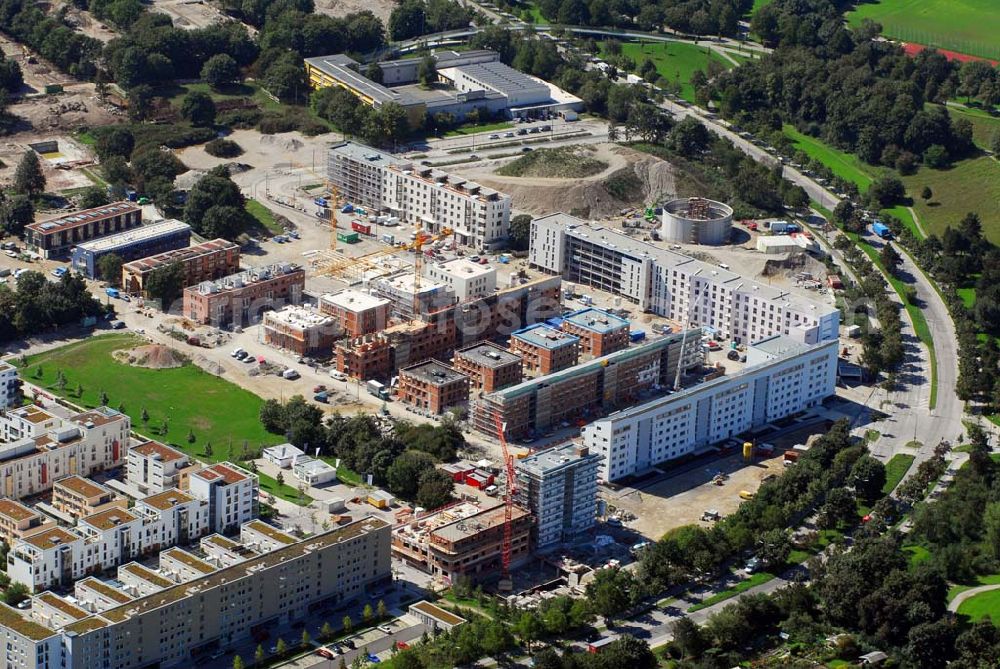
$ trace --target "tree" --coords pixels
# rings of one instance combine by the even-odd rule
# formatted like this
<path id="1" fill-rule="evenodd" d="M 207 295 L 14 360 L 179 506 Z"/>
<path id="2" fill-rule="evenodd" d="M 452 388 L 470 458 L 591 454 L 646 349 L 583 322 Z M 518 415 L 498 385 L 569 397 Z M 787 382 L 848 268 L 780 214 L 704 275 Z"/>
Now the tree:
<path id="1" fill-rule="evenodd" d="M 259 644 L 255 651 L 254 657 L 255 665 L 261 665 L 265 661 L 266 655 L 263 646 Z"/>
<path id="2" fill-rule="evenodd" d="M 245 665 L 240 655 L 236 654 L 233 658 L 232 665 L 233 669 L 244 669 Z"/>
<path id="3" fill-rule="evenodd" d="M 529 214 L 520 214 L 511 218 L 509 229 L 510 246 L 512 250 L 518 251 L 527 250 L 529 241 L 532 218 Z"/>
<path id="4" fill-rule="evenodd" d="M 370 603 L 366 603 L 365 607 L 363 608 L 362 615 L 363 621 L 366 625 L 370 625 L 374 617 L 374 611 Z"/>
<path id="5" fill-rule="evenodd" d="M 312 640 L 307 628 L 303 628 L 301 638 L 301 645 L 304 647 L 310 647 Z"/>
<path id="6" fill-rule="evenodd" d="M 528 652 L 530 652 L 533 642 L 541 638 L 544 632 L 544 628 L 538 616 L 533 612 L 525 611 L 520 616 L 514 626 L 514 632 L 526 645 Z"/>
<path id="7" fill-rule="evenodd" d="M 896 250 L 893 245 L 889 243 L 885 243 L 880 252 L 880 259 L 883 265 L 890 274 L 894 274 L 903 260 L 900 255 Z"/>
<path id="8" fill-rule="evenodd" d="M 349 615 L 345 615 L 342 620 L 342 629 L 345 634 L 350 634 L 353 628 L 353 621 Z"/>
<path id="9" fill-rule="evenodd" d="M 709 644 L 702 633 L 701 628 L 687 617 L 683 617 L 675 621 L 672 626 L 673 640 L 674 644 L 682 654 L 683 658 L 697 658 L 705 651 Z"/>
<path id="10" fill-rule="evenodd" d="M 928 201 L 933 197 L 933 193 L 932 189 L 928 186 L 924 186 L 921 192 L 921 198 L 926 201 Z"/>
<path id="11" fill-rule="evenodd" d="M 629 588 L 632 584 L 629 572 L 616 569 L 603 569 L 598 571 L 596 576 L 586 587 L 586 595 L 597 613 L 609 621 L 624 612 L 630 606 Z"/>
<path id="12" fill-rule="evenodd" d="M 386 605 L 384 601 L 381 599 L 377 602 L 376 609 L 376 615 L 378 620 L 383 620 L 387 618 L 388 613 Z"/>
<path id="13" fill-rule="evenodd" d="M 925 163 L 930 167 L 937 169 L 942 169 L 946 167 L 950 164 L 951 160 L 949 153 L 946 147 L 938 144 L 935 144 L 928 147 L 925 151 L 923 157 Z"/>
<path id="14" fill-rule="evenodd" d="M 279 487 L 279 488 L 283 486 L 285 481 L 284 477 L 282 472 L 279 471 L 276 477 L 276 481 Z"/>
<path id="15" fill-rule="evenodd" d="M 111 253 L 101 256 L 98 260 L 97 267 L 99 276 L 109 283 L 116 286 L 120 284 L 121 274 L 123 263 L 122 258 L 116 254 Z"/>
<path id="16" fill-rule="evenodd" d="M 108 394 L 102 388 L 99 398 L 99 402 L 100 406 L 107 406 L 110 400 Z"/>
<path id="17" fill-rule="evenodd" d="M 7 604 L 14 607 L 21 602 L 26 600 L 30 595 L 27 586 L 20 582 L 16 581 L 11 583 L 0 597 Z"/>
<path id="18" fill-rule="evenodd" d="M 215 105 L 210 95 L 201 91 L 192 91 L 183 98 L 180 111 L 182 116 L 186 119 L 193 125 L 197 127 L 207 127 L 212 125 L 215 120 L 216 110 Z"/>
<path id="19" fill-rule="evenodd" d="M 179 261 L 169 265 L 157 268 L 150 272 L 145 284 L 146 292 L 151 298 L 160 302 L 161 311 L 168 311 L 175 300 L 181 296 L 183 289 L 185 275 L 183 266 Z"/>
<path id="20" fill-rule="evenodd" d="M 151 103 L 154 96 L 153 88 L 149 85 L 145 84 L 140 84 L 132 87 L 127 90 L 127 96 L 129 118 L 133 121 L 141 121 L 145 120 L 148 112 L 151 108 Z"/>
<path id="21" fill-rule="evenodd" d="M 776 528 L 763 533 L 757 543 L 757 550 L 756 554 L 763 568 L 768 570 L 785 564 L 791 551 L 791 543 L 786 531 Z"/>
<path id="22" fill-rule="evenodd" d="M 450 476 L 438 469 L 433 468 L 427 470 L 420 476 L 416 499 L 417 504 L 427 509 L 438 508 L 451 500 L 454 487 L 454 481 Z"/>
<path id="23" fill-rule="evenodd" d="M 75 199 L 78 207 L 86 209 L 99 207 L 109 203 L 109 199 L 106 190 L 96 186 L 87 188 Z"/>
<path id="24" fill-rule="evenodd" d="M 9 234 L 18 235 L 22 233 L 25 226 L 34 221 L 34 206 L 30 197 L 25 194 L 15 194 L 0 202 L 0 219 L 4 228 Z"/>
<path id="25" fill-rule="evenodd" d="M 418 68 L 418 79 L 421 85 L 426 88 L 430 87 L 437 81 L 436 59 L 431 55 L 426 55 L 421 61 Z"/>
<path id="26" fill-rule="evenodd" d="M 858 496 L 867 501 L 872 502 L 881 495 L 886 482 L 885 465 L 866 453 L 857 460 L 851 470 L 848 482 L 855 490 Z"/>
<path id="27" fill-rule="evenodd" d="M 407 451 L 395 459 L 386 472 L 386 483 L 389 490 L 394 494 L 405 499 L 413 499 L 417 496 L 422 474 L 433 469 L 435 460 L 428 454 L 417 451 Z"/>
<path id="28" fill-rule="evenodd" d="M 841 523 L 849 523 L 857 520 L 857 511 L 854 497 L 845 488 L 833 488 L 827 495 L 827 500 L 820 510 L 817 525 L 822 528 L 835 528 Z"/>
<path id="29" fill-rule="evenodd" d="M 991 139 L 990 148 L 993 154 L 994 158 L 1000 159 L 1000 131 L 996 131 Z"/>
<path id="30" fill-rule="evenodd" d="M 239 69 L 235 60 L 229 54 L 221 53 L 213 56 L 206 61 L 201 70 L 201 78 L 207 82 L 212 88 L 217 90 L 234 83 L 239 80 Z"/>
<path id="31" fill-rule="evenodd" d="M 625 634 L 601 650 L 601 666 L 610 669 L 655 669 L 660 664 L 646 641 L 638 639 L 631 635 Z"/>
<path id="32" fill-rule="evenodd" d="M 890 176 L 882 176 L 875 180 L 870 187 L 867 196 L 871 202 L 881 208 L 887 208 L 899 203 L 905 198 L 905 189 L 903 184 L 898 178 Z"/>
<path id="33" fill-rule="evenodd" d="M 287 652 L 287 644 L 283 639 L 279 637 L 276 642 L 275 646 L 276 650 L 276 654 L 279 656 L 284 656 Z"/>
<path id="34" fill-rule="evenodd" d="M 425 27 L 425 3 L 421 0 L 403 0 L 391 12 L 388 22 L 388 29 L 391 39 L 398 41 L 405 40 L 423 34 Z"/>
<path id="35" fill-rule="evenodd" d="M 23 155 L 15 170 L 13 185 L 14 192 L 25 193 L 33 197 L 42 193 L 45 189 L 46 181 L 37 155 L 34 151 L 29 149 Z"/>
<path id="36" fill-rule="evenodd" d="M 327 640 L 332 638 L 334 631 L 332 627 L 329 622 L 324 622 L 320 630 L 320 640 Z"/>

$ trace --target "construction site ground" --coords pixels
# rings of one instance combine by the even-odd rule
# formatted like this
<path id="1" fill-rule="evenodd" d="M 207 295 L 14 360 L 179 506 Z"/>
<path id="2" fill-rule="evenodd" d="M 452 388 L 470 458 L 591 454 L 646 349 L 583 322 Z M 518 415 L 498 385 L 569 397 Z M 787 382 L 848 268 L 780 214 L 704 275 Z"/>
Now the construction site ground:
<path id="1" fill-rule="evenodd" d="M 152 10 L 160 12 L 170 16 L 175 27 L 187 29 L 195 29 L 207 27 L 223 20 L 224 16 L 215 6 L 203 0 L 151 0 Z"/>
<path id="2" fill-rule="evenodd" d="M 627 527 L 651 540 L 658 540 L 669 530 L 688 524 L 709 523 L 700 519 L 707 510 L 716 511 L 723 517 L 735 512 L 741 502 L 740 491 L 755 493 L 764 478 L 770 475 L 780 475 L 784 469 L 783 452 L 799 443 L 805 443 L 810 436 L 824 432 L 828 424 L 814 422 L 806 426 L 794 426 L 761 439 L 775 446 L 774 457 L 756 458 L 751 462 L 745 461 L 739 449 L 731 449 L 721 457 L 702 458 L 691 464 L 677 466 L 682 472 L 669 476 L 670 465 L 659 467 L 669 475 L 653 477 L 648 480 L 616 491 L 604 487 L 600 495 L 609 505 L 633 514 L 637 519 L 626 523 Z M 723 485 L 716 485 L 712 480 L 719 474 L 725 475 Z"/>
<path id="3" fill-rule="evenodd" d="M 396 4 L 393 0 L 317 0 L 315 4 L 315 12 L 335 17 L 342 17 L 348 14 L 367 10 L 372 12 L 386 24 L 392 10 Z"/>

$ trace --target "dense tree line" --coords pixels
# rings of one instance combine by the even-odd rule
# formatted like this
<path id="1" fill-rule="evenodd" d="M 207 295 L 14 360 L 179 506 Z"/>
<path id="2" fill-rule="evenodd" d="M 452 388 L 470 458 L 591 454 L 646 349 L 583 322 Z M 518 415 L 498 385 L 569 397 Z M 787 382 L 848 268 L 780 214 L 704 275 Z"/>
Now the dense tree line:
<path id="1" fill-rule="evenodd" d="M 567 25 L 628 28 L 649 31 L 660 31 L 664 25 L 680 32 L 696 35 L 736 35 L 738 31 L 738 20 L 752 7 L 752 0 L 657 0 L 653 1 L 631 0 L 540 0 L 537 5 L 543 16 L 552 22 Z M 516 12 L 521 4 L 515 0 L 500 3 Z"/>
<path id="2" fill-rule="evenodd" d="M 422 35 L 438 33 L 467 27 L 472 19 L 472 11 L 455 0 L 402 0 L 391 12 L 388 23 L 389 36 L 394 40 L 401 41 Z"/>
<path id="3" fill-rule="evenodd" d="M 365 142 L 378 146 L 392 146 L 393 142 L 401 140 L 410 132 L 410 124 L 405 110 L 396 103 L 387 103 L 375 108 L 369 106 L 344 89 L 338 86 L 332 86 L 314 91 L 311 97 L 311 106 L 318 116 L 330 122 L 345 134 L 362 138 Z"/>
<path id="4" fill-rule="evenodd" d="M 64 24 L 61 11 L 50 15 L 34 3 L 26 0 L 4 0 L 0 5 L 0 30 L 35 50 L 43 57 L 70 74 L 87 78 L 92 77 L 96 71 L 96 65 L 101 54 L 102 44 L 99 40 L 85 36 Z"/>
<path id="5" fill-rule="evenodd" d="M 13 289 L 5 285 L 0 285 L 0 342 L 6 342 L 43 333 L 49 330 L 76 323 L 86 316 L 96 316 L 104 312 L 104 308 L 90 293 L 83 278 L 69 271 L 56 282 L 50 281 L 40 272 L 28 271 L 21 274 Z"/>
<path id="6" fill-rule="evenodd" d="M 853 153 L 872 165 L 885 165 L 912 172 L 919 161 L 938 168 L 973 151 L 971 124 L 963 119 L 953 120 L 942 107 L 925 108 L 926 102 L 947 100 L 956 91 L 959 67 L 931 49 L 910 59 L 892 42 L 874 40 L 881 28 L 869 22 L 854 31 L 844 25 L 841 3 L 830 0 L 775 0 L 754 15 L 753 30 L 766 41 L 777 46 L 772 54 L 719 75 L 710 85 L 724 115 L 765 135 L 781 129 L 781 123 L 791 123 L 805 133 Z"/>
<path id="7" fill-rule="evenodd" d="M 881 491 L 863 483 L 872 478 L 878 479 L 879 464 L 867 455 L 865 446 L 851 439 L 847 422 L 839 421 L 790 467 L 775 479 L 763 484 L 754 499 L 740 505 L 738 511 L 709 528 L 693 525 L 677 528 L 643 552 L 637 581 L 654 594 L 679 583 L 711 578 L 721 573 L 724 565 L 735 556 L 752 550 L 769 566 L 780 567 L 787 554 L 788 539 L 784 528 L 794 526 L 811 513 L 830 516 L 832 526 L 851 526 L 858 521 L 855 500 L 871 503 L 881 496 Z M 830 502 L 845 493 L 850 494 L 852 514 L 850 518 L 838 517 Z"/>
<path id="8" fill-rule="evenodd" d="M 239 187 L 231 179 L 225 166 L 220 166 L 215 168 L 195 183 L 188 194 L 183 213 L 184 221 L 191 225 L 193 230 L 205 238 L 221 238 L 234 240 L 245 232 L 254 224 L 254 218 L 245 209 L 246 201 Z"/>
<path id="9" fill-rule="evenodd" d="M 404 421 L 393 421 L 388 429 L 372 416 L 363 413 L 348 418 L 336 413 L 324 421 L 323 414 L 319 407 L 306 401 L 302 396 L 296 396 L 284 404 L 270 399 L 261 407 L 261 421 L 267 431 L 285 435 L 289 442 L 311 453 L 318 449 L 321 455 L 340 459 L 343 466 L 364 476 L 371 475 L 374 485 L 386 488 L 395 495 L 426 508 L 436 508 L 450 500 L 453 489 L 453 480 L 435 467 L 438 462 L 453 459 L 465 442 L 460 430 L 453 422 L 446 420 L 440 425 L 412 425 Z"/>

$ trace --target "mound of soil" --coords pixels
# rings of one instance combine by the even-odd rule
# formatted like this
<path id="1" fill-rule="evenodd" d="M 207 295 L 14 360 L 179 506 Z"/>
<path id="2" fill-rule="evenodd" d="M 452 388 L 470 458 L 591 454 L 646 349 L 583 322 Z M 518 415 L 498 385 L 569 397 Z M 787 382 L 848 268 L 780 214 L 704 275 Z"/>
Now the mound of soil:
<path id="1" fill-rule="evenodd" d="M 139 367 L 154 369 L 166 369 L 180 367 L 187 363 L 187 359 L 181 354 L 173 349 L 162 345 L 153 344 L 136 347 L 132 349 L 115 351 L 112 355 L 120 362 Z"/>
<path id="2" fill-rule="evenodd" d="M 602 144 L 595 147 L 596 151 L 586 154 L 593 160 L 607 163 L 607 168 L 592 176 L 580 178 L 536 177 L 517 177 L 503 176 L 497 173 L 503 163 L 499 161 L 464 169 L 456 165 L 454 170 L 473 180 L 511 195 L 514 209 L 536 215 L 542 215 L 557 212 L 569 212 L 587 218 L 598 219 L 617 214 L 623 208 L 645 206 L 676 196 L 675 171 L 671 164 L 656 157 L 621 146 Z"/>
<path id="3" fill-rule="evenodd" d="M 803 251 L 791 252 L 785 259 L 780 257 L 767 260 L 761 273 L 762 277 L 775 277 L 790 278 L 801 272 L 809 272 L 815 277 L 824 277 L 828 271 L 826 266 L 821 262 Z"/>

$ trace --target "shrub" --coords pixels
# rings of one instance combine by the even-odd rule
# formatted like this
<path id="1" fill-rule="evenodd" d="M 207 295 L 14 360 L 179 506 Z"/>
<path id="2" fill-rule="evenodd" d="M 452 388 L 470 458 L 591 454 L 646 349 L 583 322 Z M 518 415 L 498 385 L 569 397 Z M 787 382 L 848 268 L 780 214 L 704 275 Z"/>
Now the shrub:
<path id="1" fill-rule="evenodd" d="M 205 151 L 212 156 L 222 158 L 235 158 L 243 153 L 242 148 L 234 141 L 220 138 L 212 140 L 205 145 Z"/>

